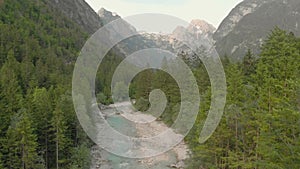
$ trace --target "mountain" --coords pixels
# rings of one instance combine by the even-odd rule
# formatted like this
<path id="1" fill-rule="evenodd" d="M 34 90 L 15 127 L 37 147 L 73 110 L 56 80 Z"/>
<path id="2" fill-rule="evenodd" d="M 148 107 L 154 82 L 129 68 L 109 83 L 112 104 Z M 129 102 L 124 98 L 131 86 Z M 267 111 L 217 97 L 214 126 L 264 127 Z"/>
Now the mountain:
<path id="1" fill-rule="evenodd" d="M 251 49 L 254 54 L 258 54 L 261 46 L 264 41 L 270 32 L 272 30 L 276 27 L 292 32 L 296 35 L 300 35 L 299 25 L 300 23 L 300 0 L 245 0 L 234 8 L 224 20 L 219 27 L 213 36 L 213 37 L 216 42 L 216 48 L 220 56 L 228 55 L 238 60 L 242 58 L 245 54 L 248 49 Z"/>
<path id="2" fill-rule="evenodd" d="M 88 35 L 84 28 L 91 31 L 93 27 L 78 24 L 73 21 L 88 23 L 91 21 L 84 21 L 84 16 L 88 16 L 87 11 L 83 12 L 84 8 L 79 9 L 81 14 L 75 15 L 76 7 L 75 3 L 71 5 L 71 1 L 59 1 L 61 5 L 70 2 L 68 9 L 74 8 L 74 15 L 73 20 L 63 15 L 55 6 L 57 1 L 43 0 L 0 0 L 0 70 L 1 74 L 0 79 L 0 115 L 1 119 L 0 130 L 0 157 L 0 168 L 9 168 L 13 169 L 28 168 L 36 169 L 55 168 L 90 168 L 88 163 L 89 159 L 89 148 L 90 142 L 86 135 L 82 130 L 77 120 L 71 98 L 72 75 L 75 61 Z M 60 132 L 53 130 L 56 127 Z"/>
<path id="3" fill-rule="evenodd" d="M 171 34 L 167 34 L 149 33 L 141 32 L 137 35 L 126 40 L 119 44 L 119 47 L 123 49 L 123 52 L 127 54 L 127 55 L 139 50 L 150 48 L 158 48 L 164 50 L 166 50 L 178 55 L 184 55 L 188 60 L 192 62 L 196 60 L 195 50 L 199 49 L 208 51 L 214 43 L 212 38 L 213 34 L 216 29 L 210 24 L 202 20 L 195 19 L 191 21 L 191 23 L 186 27 L 178 26 Z M 160 62 L 159 58 L 157 62 Z"/>
<path id="4" fill-rule="evenodd" d="M 47 0 L 46 3 L 47 3 L 55 9 L 62 13 L 67 17 L 72 20 L 76 23 L 85 31 L 91 34 L 92 34 L 100 28 L 103 24 L 100 18 L 97 14 L 85 1 L 86 0 Z"/>
<path id="5" fill-rule="evenodd" d="M 193 44 L 197 46 L 202 43 L 203 43 L 203 40 L 206 39 L 212 42 L 212 36 L 216 28 L 214 27 L 210 24 L 205 21 L 201 20 L 192 20 L 190 24 L 187 28 L 182 27 L 182 26 L 177 27 L 173 32 L 171 36 L 174 38 L 179 39 L 186 42 L 189 42 L 189 44 Z"/>
<path id="6" fill-rule="evenodd" d="M 199 34 L 203 35 L 201 34 L 206 34 L 210 36 L 211 35 L 216 31 L 216 28 L 212 25 L 203 20 L 197 19 L 193 19 L 195 20 L 192 20 L 190 24 L 187 28 L 188 31 L 190 32 L 194 32 L 194 33 L 199 35 Z"/>
<path id="7" fill-rule="evenodd" d="M 176 28 L 170 36 L 174 39 L 184 43 L 189 44 L 189 46 L 195 50 L 195 49 L 202 48 L 210 49 L 212 46 L 214 42 L 213 41 L 213 33 L 215 32 L 216 28 L 210 24 L 205 21 L 197 19 L 194 20 L 193 19 L 187 28 L 180 26 Z M 191 49 L 188 49 L 190 55 L 192 53 Z M 177 47 L 177 50 L 181 51 L 184 49 L 181 49 Z"/>
<path id="8" fill-rule="evenodd" d="M 98 11 L 98 15 L 101 19 L 104 24 L 106 24 L 114 20 L 122 18 L 120 16 L 115 13 L 109 11 L 103 8 L 102 8 Z"/>
<path id="9" fill-rule="evenodd" d="M 120 28 L 113 28 L 113 27 L 109 30 L 107 30 L 109 37 L 106 37 L 107 40 L 121 35 L 115 30 L 120 30 L 129 31 L 126 33 L 135 34 L 139 34 L 124 40 L 115 46 L 112 50 L 117 56 L 123 57 L 127 56 L 139 50 L 150 48 L 159 48 L 163 49 L 168 50 L 177 54 L 183 52 L 188 55 L 194 55 L 194 52 L 186 46 L 183 42 L 190 44 L 192 44 L 193 48 L 198 48 L 201 46 L 212 46 L 209 44 L 213 43 L 212 38 L 213 33 L 216 29 L 210 24 L 202 20 L 195 19 L 191 21 L 190 25 L 186 28 L 182 27 L 178 27 L 174 30 L 172 34 L 165 35 L 161 34 L 139 33 L 134 27 L 129 24 L 124 20 L 121 21 L 118 26 Z M 67 0 L 63 1 L 59 0 L 51 0 L 46 2 L 59 12 L 63 14 L 68 18 L 72 20 L 76 23 L 81 26 L 82 29 L 90 34 L 92 34 L 96 31 L 102 26 L 110 22 L 121 18 L 118 14 L 114 13 L 102 8 L 97 13 L 93 11 L 91 7 L 83 0 L 74 0 L 76 1 Z M 204 45 L 203 42 L 207 42 Z"/>

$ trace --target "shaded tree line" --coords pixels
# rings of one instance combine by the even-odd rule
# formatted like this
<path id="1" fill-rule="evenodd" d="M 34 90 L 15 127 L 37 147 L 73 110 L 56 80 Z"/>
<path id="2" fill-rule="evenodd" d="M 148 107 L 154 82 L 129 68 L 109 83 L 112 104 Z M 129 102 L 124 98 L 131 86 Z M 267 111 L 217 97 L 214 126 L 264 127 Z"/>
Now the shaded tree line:
<path id="1" fill-rule="evenodd" d="M 212 168 L 229 169 L 233 168 L 240 169 L 260 169 L 291 168 L 295 169 L 300 167 L 299 145 L 300 141 L 300 119 L 299 94 L 300 86 L 299 82 L 300 72 L 300 57 L 299 38 L 297 38 L 291 33 L 275 28 L 269 35 L 262 47 L 261 52 L 258 58 L 248 51 L 242 63 L 232 63 L 225 59 L 223 61 L 227 78 L 227 101 L 224 114 L 221 123 L 211 138 L 205 144 L 198 144 L 198 136 L 209 109 L 210 101 L 210 91 L 205 92 L 203 96 L 204 100 L 201 107 L 198 117 L 197 122 L 192 131 L 186 139 L 192 151 L 192 158 L 187 161 L 189 168 Z"/>
<path id="2" fill-rule="evenodd" d="M 58 13 L 53 9 L 46 5 L 46 1 L 36 0 L 5 0 L 0 6 L 0 109 L 0 116 L 1 120 L 0 129 L 0 169 L 31 169 L 54 168 L 69 168 L 76 169 L 89 168 L 90 155 L 89 148 L 92 144 L 81 128 L 75 114 L 71 96 L 71 84 L 72 72 L 75 60 L 87 36 L 87 34 L 71 21 Z"/>

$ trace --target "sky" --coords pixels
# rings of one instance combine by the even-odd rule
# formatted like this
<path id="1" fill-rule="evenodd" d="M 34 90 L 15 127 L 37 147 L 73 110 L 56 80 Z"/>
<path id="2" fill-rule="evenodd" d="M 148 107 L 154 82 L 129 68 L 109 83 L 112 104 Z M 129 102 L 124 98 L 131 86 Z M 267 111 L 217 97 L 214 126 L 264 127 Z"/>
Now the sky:
<path id="1" fill-rule="evenodd" d="M 213 25 L 217 28 L 222 21 L 236 5 L 243 0 L 85 0 L 96 12 L 102 7 L 112 12 L 115 12 L 122 17 L 145 13 L 160 13 L 175 16 L 189 22 L 193 19 L 201 19 L 206 21 Z"/>

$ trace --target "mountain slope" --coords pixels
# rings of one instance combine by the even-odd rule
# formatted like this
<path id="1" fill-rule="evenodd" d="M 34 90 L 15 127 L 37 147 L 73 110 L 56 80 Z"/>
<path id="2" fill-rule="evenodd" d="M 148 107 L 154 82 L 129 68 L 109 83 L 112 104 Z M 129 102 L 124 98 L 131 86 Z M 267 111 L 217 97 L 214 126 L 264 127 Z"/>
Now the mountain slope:
<path id="1" fill-rule="evenodd" d="M 213 43 L 213 37 L 212 39 L 213 34 L 216 29 L 215 27 L 205 21 L 197 19 L 193 19 L 195 20 L 192 20 L 188 27 L 185 28 L 181 26 L 177 27 L 170 36 L 173 38 L 178 40 L 179 41 L 189 44 L 191 48 L 197 49 L 203 47 L 210 48 Z M 177 46 L 177 50 L 179 49 Z"/>
<path id="2" fill-rule="evenodd" d="M 211 40 L 212 40 L 212 36 L 216 28 L 215 28 L 210 24 L 205 21 L 201 20 L 192 20 L 190 24 L 187 28 L 185 28 L 181 26 L 177 27 L 173 32 L 171 36 L 177 39 L 179 39 L 194 45 L 198 46 L 202 43 L 204 39 Z"/>
<path id="3" fill-rule="evenodd" d="M 102 22 L 100 18 L 97 14 L 85 1 L 86 0 L 47 0 L 46 2 L 51 6 L 63 13 L 64 15 L 72 20 L 79 25 L 82 29 L 91 34 L 98 30 L 102 25 Z"/>
<path id="4" fill-rule="evenodd" d="M 106 10 L 107 9 L 101 8 L 98 12 L 98 14 L 104 24 L 106 24 L 114 20 L 122 18 L 120 16 L 116 14 Z"/>
<path id="5" fill-rule="evenodd" d="M 245 0 L 234 8 L 230 13 L 224 20 L 214 35 L 214 39 L 216 42 L 216 48 L 220 55 L 220 56 L 224 56 L 226 54 L 236 59 L 241 59 L 245 54 L 248 49 L 251 49 L 255 54 L 259 53 L 261 45 L 267 36 L 274 27 L 278 27 L 294 33 L 297 35 L 300 35 L 300 31 L 298 25 L 300 22 L 300 0 Z"/>
<path id="6" fill-rule="evenodd" d="M 35 169 L 54 168 L 89 168 L 89 149 L 88 145 L 89 141 L 76 120 L 76 115 L 74 111 L 71 96 L 71 82 L 74 63 L 82 46 L 88 35 L 74 22 L 49 6 L 49 1 L 43 0 L 4 0 L 4 3 L 0 4 L 0 89 L 0 115 L 1 119 L 0 130 L 0 168 L 8 168 L 12 169 L 29 168 Z"/>

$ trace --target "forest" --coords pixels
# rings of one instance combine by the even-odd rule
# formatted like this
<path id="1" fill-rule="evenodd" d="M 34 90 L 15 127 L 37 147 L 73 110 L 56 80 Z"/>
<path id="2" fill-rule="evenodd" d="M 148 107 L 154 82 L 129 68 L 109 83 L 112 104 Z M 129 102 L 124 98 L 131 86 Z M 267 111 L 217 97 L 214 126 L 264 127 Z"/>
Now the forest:
<path id="1" fill-rule="evenodd" d="M 93 144 L 82 129 L 78 121 L 73 107 L 71 91 L 72 73 L 76 59 L 88 35 L 74 23 L 46 5 L 45 1 L 35 0 L 10 0 L 0 4 L 0 142 L 0 169 L 88 169 L 90 165 L 90 149 Z M 201 105 L 197 120 L 192 130 L 185 139 L 191 150 L 191 158 L 186 161 L 187 168 L 196 169 L 214 168 L 219 169 L 300 169 L 300 38 L 289 32 L 275 27 L 269 34 L 262 47 L 258 57 L 249 50 L 242 62 L 236 62 L 229 56 L 223 56 L 222 60 L 226 75 L 227 83 L 227 101 L 224 114 L 221 123 L 210 139 L 204 144 L 199 143 L 199 135 L 209 110 L 211 93 L 210 88 L 210 82 L 205 67 L 201 62 L 190 66 L 197 80 L 201 97 Z M 164 91 L 168 99 L 167 107 L 160 119 L 170 126 L 176 118 L 179 109 L 180 97 L 179 89 L 174 79 L 167 74 L 161 71 L 149 69 L 139 74 L 132 82 L 130 89 L 130 96 L 137 101 L 135 105 L 138 110 L 146 110 L 149 106 L 149 93 L 154 89 L 159 88 Z M 107 105 L 112 103 L 110 85 L 113 71 L 123 59 L 110 52 L 102 63 L 98 72 L 96 82 L 96 89 L 98 102 Z M 168 61 L 164 60 L 162 66 L 168 66 Z"/>
<path id="2" fill-rule="evenodd" d="M 0 129 L 0 169 L 22 169 L 63 168 L 81 169 L 84 168 L 89 168 L 89 158 L 91 143 L 79 125 L 73 107 L 71 93 L 71 84 L 73 67 L 79 52 L 84 42 L 88 35 L 75 24 L 68 19 L 63 17 L 53 9 L 47 6 L 44 1 L 36 0 L 9 0 L 0 5 L 0 70 L 1 74 L 0 79 L 0 116 L 1 120 Z"/>
<path id="3" fill-rule="evenodd" d="M 249 49 L 242 62 L 231 61 L 230 56 L 223 56 L 222 61 L 225 71 L 227 82 L 227 99 L 224 114 L 220 124 L 209 140 L 203 144 L 199 144 L 199 134 L 202 128 L 210 107 L 211 98 L 210 81 L 204 65 L 200 62 L 195 67 L 195 63 L 191 66 L 194 74 L 197 78 L 200 94 L 201 92 L 201 105 L 197 120 L 193 128 L 189 134 L 185 139 L 192 151 L 191 157 L 187 162 L 188 168 L 195 169 L 204 169 L 208 168 L 229 169 L 235 168 L 242 169 L 278 169 L 283 168 L 296 169 L 300 168 L 300 86 L 299 82 L 300 78 L 300 39 L 294 36 L 293 32 L 287 32 L 276 27 L 269 34 L 262 47 L 259 58 L 252 54 Z M 159 88 L 163 90 L 168 99 L 168 105 L 161 117 L 166 124 L 171 125 L 176 119 L 179 111 L 180 97 L 179 89 L 172 77 L 159 71 L 149 70 L 138 75 L 133 83 L 134 93 L 132 97 L 137 99 L 136 107 L 141 110 L 146 110 L 149 106 L 148 96 L 151 90 Z M 169 62 L 162 62 L 168 66 Z M 184 59 L 187 56 L 180 56 Z"/>

